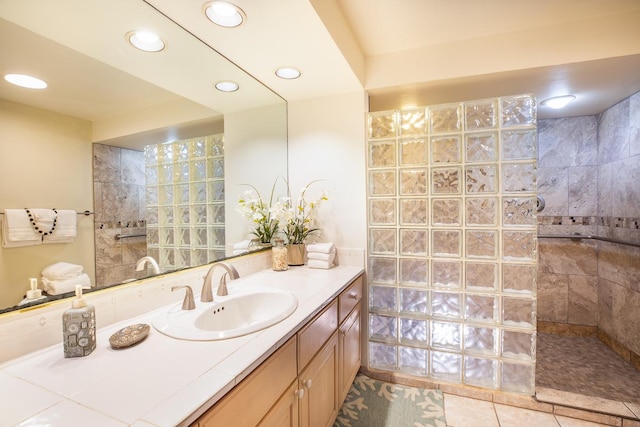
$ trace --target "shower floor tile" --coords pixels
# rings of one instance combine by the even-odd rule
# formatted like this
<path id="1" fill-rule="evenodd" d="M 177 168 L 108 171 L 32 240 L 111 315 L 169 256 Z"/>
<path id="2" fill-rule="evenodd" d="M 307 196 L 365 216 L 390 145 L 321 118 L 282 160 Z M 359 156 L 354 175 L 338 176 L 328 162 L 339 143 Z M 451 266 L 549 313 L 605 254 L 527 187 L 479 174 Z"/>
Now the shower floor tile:
<path id="1" fill-rule="evenodd" d="M 536 386 L 624 402 L 633 402 L 640 403 L 640 373 L 596 337 L 581 337 L 539 333 L 537 337 L 536 376 Z"/>

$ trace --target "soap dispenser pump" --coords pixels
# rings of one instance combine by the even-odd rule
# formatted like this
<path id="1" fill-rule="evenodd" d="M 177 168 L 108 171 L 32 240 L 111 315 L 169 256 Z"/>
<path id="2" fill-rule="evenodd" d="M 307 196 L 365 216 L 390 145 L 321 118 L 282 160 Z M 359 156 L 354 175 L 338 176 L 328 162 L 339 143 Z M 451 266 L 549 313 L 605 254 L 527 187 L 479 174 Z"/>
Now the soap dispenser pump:
<path id="1" fill-rule="evenodd" d="M 87 304 L 82 295 L 83 285 L 75 285 L 75 292 L 76 296 L 72 301 L 72 307 L 66 310 L 63 314 L 63 334 L 64 358 L 88 356 L 95 348 L 96 344 L 95 307 Z"/>

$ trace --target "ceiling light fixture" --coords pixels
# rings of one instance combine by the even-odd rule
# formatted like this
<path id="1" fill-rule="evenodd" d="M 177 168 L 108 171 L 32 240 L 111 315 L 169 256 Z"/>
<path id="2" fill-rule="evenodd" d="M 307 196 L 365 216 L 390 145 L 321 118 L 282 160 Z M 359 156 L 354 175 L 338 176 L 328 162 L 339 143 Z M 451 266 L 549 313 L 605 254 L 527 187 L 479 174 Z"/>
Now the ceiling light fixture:
<path id="1" fill-rule="evenodd" d="M 575 99 L 576 97 L 572 95 L 565 95 L 559 96 L 549 98 L 542 101 L 541 105 L 547 106 L 554 109 L 559 109 L 563 108 Z"/>
<path id="2" fill-rule="evenodd" d="M 294 68 L 290 67 L 281 67 L 275 70 L 275 74 L 279 77 L 283 79 L 296 79 L 300 77 L 302 73 L 298 70 Z"/>
<path id="3" fill-rule="evenodd" d="M 136 48 L 146 52 L 158 52 L 163 50 L 166 46 L 165 42 L 156 34 L 152 32 L 148 31 L 130 31 L 126 36 L 128 41 Z"/>
<path id="4" fill-rule="evenodd" d="M 220 81 L 216 83 L 215 82 L 215 86 L 219 91 L 226 92 L 233 92 L 238 90 L 239 89 L 239 85 L 235 82 L 231 81 Z"/>
<path id="5" fill-rule="evenodd" d="M 223 1 L 212 1 L 207 3 L 203 6 L 203 10 L 208 19 L 212 22 L 220 26 L 227 28 L 232 28 L 241 26 L 246 18 L 245 13 L 238 7 L 231 3 Z"/>
<path id="6" fill-rule="evenodd" d="M 5 80 L 10 83 L 22 87 L 32 89 L 43 89 L 48 86 L 46 82 L 38 78 L 32 76 L 21 74 L 6 74 L 4 77 Z"/>

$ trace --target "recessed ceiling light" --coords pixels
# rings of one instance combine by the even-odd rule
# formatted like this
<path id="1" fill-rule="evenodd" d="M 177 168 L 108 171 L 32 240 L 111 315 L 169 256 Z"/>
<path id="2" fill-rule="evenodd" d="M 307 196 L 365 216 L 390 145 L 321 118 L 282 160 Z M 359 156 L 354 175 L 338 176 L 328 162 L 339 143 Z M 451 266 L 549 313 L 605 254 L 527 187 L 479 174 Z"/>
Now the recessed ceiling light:
<path id="1" fill-rule="evenodd" d="M 549 98 L 542 101 L 541 105 L 547 106 L 554 109 L 559 109 L 563 108 L 575 99 L 576 97 L 572 95 L 565 95 L 559 96 Z"/>
<path id="2" fill-rule="evenodd" d="M 152 32 L 148 31 L 131 31 L 126 35 L 129 42 L 135 47 L 146 52 L 156 52 L 160 51 L 164 49 L 166 45 L 164 41 L 156 34 Z"/>
<path id="3" fill-rule="evenodd" d="M 285 79 L 295 79 L 300 77 L 302 73 L 298 70 L 294 68 L 290 67 L 282 67 L 277 69 L 276 68 L 275 74 L 279 77 Z"/>
<path id="4" fill-rule="evenodd" d="M 238 90 L 239 89 L 239 85 L 235 82 L 231 81 L 220 81 L 215 84 L 216 89 L 217 89 L 223 92 L 233 92 Z"/>
<path id="5" fill-rule="evenodd" d="M 238 7 L 231 3 L 223 1 L 212 1 L 207 3 L 203 6 L 204 12 L 208 19 L 217 25 L 228 28 L 233 28 L 242 25 L 246 17 L 245 13 Z"/>
<path id="6" fill-rule="evenodd" d="M 46 82 L 42 80 L 32 76 L 20 74 L 6 74 L 4 77 L 5 80 L 10 83 L 21 87 L 33 89 L 43 89 L 48 86 Z"/>

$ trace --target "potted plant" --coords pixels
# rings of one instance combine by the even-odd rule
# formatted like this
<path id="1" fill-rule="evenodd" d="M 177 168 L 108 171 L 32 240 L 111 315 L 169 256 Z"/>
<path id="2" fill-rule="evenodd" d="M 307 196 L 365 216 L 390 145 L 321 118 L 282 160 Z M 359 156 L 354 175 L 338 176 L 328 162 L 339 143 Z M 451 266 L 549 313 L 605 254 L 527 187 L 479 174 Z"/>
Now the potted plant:
<path id="1" fill-rule="evenodd" d="M 273 238 L 279 230 L 279 223 L 276 210 L 280 208 L 272 206 L 274 191 L 277 180 L 273 185 L 268 205 L 265 201 L 260 193 L 254 186 L 247 184 L 251 188 L 244 193 L 244 197 L 239 200 L 236 210 L 255 224 L 251 234 L 254 235 L 261 245 L 270 245 Z"/>

